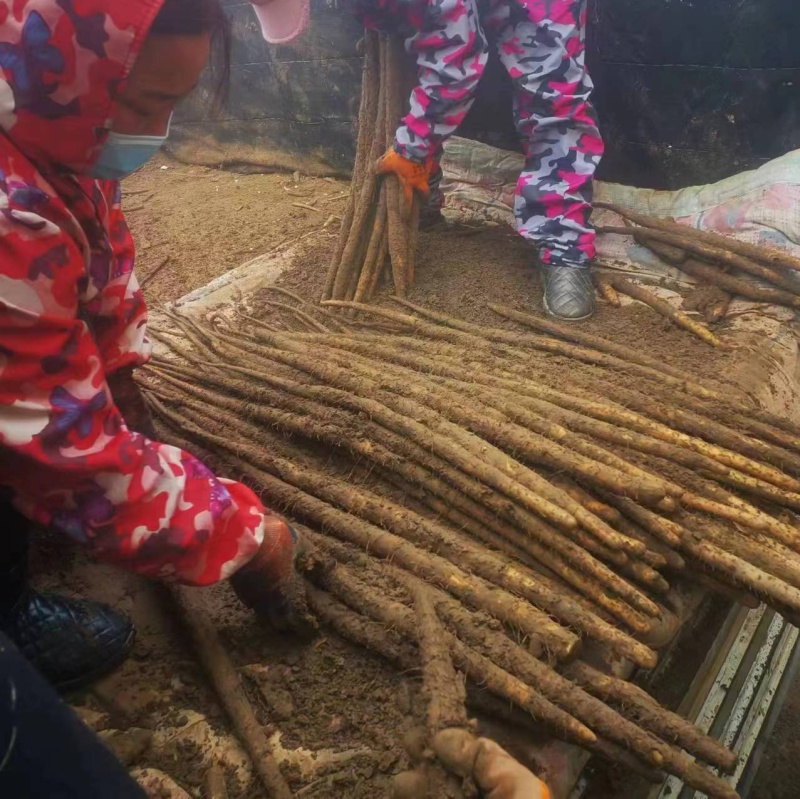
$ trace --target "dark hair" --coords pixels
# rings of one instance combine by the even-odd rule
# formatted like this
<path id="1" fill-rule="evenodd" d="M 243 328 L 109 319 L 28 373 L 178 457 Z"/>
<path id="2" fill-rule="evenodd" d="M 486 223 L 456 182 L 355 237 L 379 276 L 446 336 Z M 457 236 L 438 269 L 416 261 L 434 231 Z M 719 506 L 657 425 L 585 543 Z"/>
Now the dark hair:
<path id="1" fill-rule="evenodd" d="M 214 94 L 215 106 L 220 107 L 226 103 L 229 91 L 231 68 L 232 38 L 231 24 L 219 0 L 165 0 L 151 27 L 149 33 L 161 35 L 196 35 L 210 33 L 213 53 L 211 66 L 216 78 L 216 89 Z"/>

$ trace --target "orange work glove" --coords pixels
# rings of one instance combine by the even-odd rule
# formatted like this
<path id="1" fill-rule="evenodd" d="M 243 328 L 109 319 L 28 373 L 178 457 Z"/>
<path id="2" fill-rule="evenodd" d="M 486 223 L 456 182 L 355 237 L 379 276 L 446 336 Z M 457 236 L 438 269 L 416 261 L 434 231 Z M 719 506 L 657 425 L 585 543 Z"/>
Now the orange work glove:
<path id="1" fill-rule="evenodd" d="M 403 190 L 407 207 L 410 207 L 413 201 L 413 194 L 414 190 L 418 191 L 426 200 L 430 195 L 429 183 L 432 160 L 428 159 L 423 163 L 414 162 L 400 155 L 391 145 L 386 153 L 378 160 L 376 171 L 378 175 L 394 174 L 398 179 Z"/>
<path id="2" fill-rule="evenodd" d="M 495 742 L 485 738 L 476 739 L 471 733 L 462 729 L 448 729 L 437 734 L 432 743 L 433 749 L 440 761 L 452 772 L 464 778 L 472 777 L 487 799 L 551 799 L 548 786 L 517 761 Z"/>
<path id="3" fill-rule="evenodd" d="M 487 799 L 550 799 L 550 793 L 547 786 L 492 740 L 479 739 L 479 748 L 473 775 L 476 782 L 485 793 Z"/>

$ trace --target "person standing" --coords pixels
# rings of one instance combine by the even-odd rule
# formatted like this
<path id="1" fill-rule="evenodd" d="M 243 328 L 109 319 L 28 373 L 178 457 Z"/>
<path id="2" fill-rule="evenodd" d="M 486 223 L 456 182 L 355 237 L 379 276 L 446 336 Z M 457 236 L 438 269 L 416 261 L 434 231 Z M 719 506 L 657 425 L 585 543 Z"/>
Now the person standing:
<path id="1" fill-rule="evenodd" d="M 523 141 L 526 163 L 518 182 L 514 208 L 518 232 L 535 246 L 541 266 L 546 312 L 563 320 L 578 321 L 589 318 L 594 311 L 594 292 L 589 266 L 595 255 L 595 231 L 590 222 L 593 179 L 604 149 L 595 111 L 589 100 L 593 87 L 585 62 L 587 0 L 486 0 L 480 19 L 514 86 L 514 122 Z"/>
<path id="2" fill-rule="evenodd" d="M 393 142 L 379 162 L 378 173 L 394 173 L 407 193 L 418 191 L 427 201 L 423 210 L 438 212 L 444 201 L 439 185 L 442 175 L 439 163 L 444 143 L 462 124 L 474 102 L 478 85 L 488 61 L 489 46 L 480 22 L 477 0 L 345 0 L 345 5 L 367 28 L 403 36 L 407 52 L 415 58 L 419 81 L 411 93 L 407 113 L 399 123 Z M 270 45 L 291 42 L 304 31 L 310 20 L 310 0 L 252 0 L 266 40 Z"/>
<path id="3" fill-rule="evenodd" d="M 442 177 L 440 164 L 444 144 L 460 127 L 472 106 L 488 60 L 488 43 L 479 21 L 477 0 L 418 0 L 414 2 L 397 1 L 388 3 L 360 0 L 354 10 L 367 28 L 398 33 L 406 37 L 406 50 L 415 57 L 418 71 L 418 84 L 411 92 L 408 112 L 399 125 L 393 142 L 378 163 L 378 174 L 395 174 L 410 196 L 410 190 L 417 190 L 426 200 L 425 208 L 440 212 L 445 199 L 439 187 Z"/>
<path id="4" fill-rule="evenodd" d="M 409 112 L 398 129 L 394 144 L 380 162 L 379 172 L 395 172 L 402 182 L 428 198 L 423 215 L 434 220 L 443 204 L 439 163 L 443 143 L 460 126 L 473 102 L 487 59 L 489 43 L 494 46 L 514 85 L 514 116 L 527 161 L 518 183 L 514 210 L 519 233 L 532 244 L 542 276 L 545 309 L 553 316 L 573 322 L 589 318 L 594 310 L 594 295 L 589 266 L 595 254 L 595 232 L 590 222 L 593 176 L 604 150 L 590 96 L 593 87 L 585 65 L 586 0 L 481 0 L 475 6 L 471 0 L 353 0 L 349 7 L 369 27 L 406 34 L 408 51 L 416 56 L 421 82 L 412 93 Z M 310 21 L 309 0 L 252 0 L 268 43 L 286 43 L 299 35 Z"/>

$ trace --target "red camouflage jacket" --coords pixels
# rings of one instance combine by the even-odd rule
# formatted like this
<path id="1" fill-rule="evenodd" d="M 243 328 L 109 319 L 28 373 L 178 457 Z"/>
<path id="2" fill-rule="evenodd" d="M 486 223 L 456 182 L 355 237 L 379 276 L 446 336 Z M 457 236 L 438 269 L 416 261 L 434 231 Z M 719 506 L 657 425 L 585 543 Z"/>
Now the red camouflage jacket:
<path id="1" fill-rule="evenodd" d="M 0 487 L 27 518 L 60 531 L 104 559 L 149 576 L 205 585 L 229 576 L 254 556 L 263 538 L 265 511 L 249 488 L 215 477 L 201 462 L 177 448 L 150 441 L 126 428 L 106 386 L 106 376 L 125 366 L 142 363 L 147 359 L 146 309 L 133 272 L 134 246 L 120 206 L 120 185 L 81 177 L 104 143 L 114 111 L 113 92 L 124 81 L 162 0 L 1 0 L 0 5 L 0 415 Z"/>

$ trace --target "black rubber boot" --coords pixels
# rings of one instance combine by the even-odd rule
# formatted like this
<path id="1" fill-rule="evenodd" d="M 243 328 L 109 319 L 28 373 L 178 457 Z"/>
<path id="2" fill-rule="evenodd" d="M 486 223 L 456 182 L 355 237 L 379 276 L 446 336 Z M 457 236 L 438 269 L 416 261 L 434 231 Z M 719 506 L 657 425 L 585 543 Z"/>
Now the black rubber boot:
<path id="1" fill-rule="evenodd" d="M 129 654 L 135 638 L 135 630 L 129 620 L 109 607 L 98 603 L 39 593 L 28 586 L 28 522 L 5 503 L 0 503 L 0 630 L 8 636 L 21 652 L 55 688 L 64 693 L 86 687 L 119 666 Z"/>

